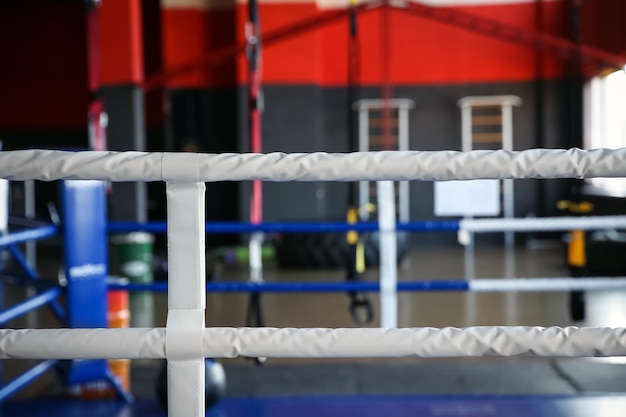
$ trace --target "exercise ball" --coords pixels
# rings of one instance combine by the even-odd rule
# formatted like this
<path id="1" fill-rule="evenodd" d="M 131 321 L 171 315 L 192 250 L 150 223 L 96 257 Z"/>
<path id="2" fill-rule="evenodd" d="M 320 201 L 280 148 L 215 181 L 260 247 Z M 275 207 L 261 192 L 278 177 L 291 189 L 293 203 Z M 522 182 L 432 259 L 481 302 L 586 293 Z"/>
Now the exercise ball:
<path id="1" fill-rule="evenodd" d="M 220 362 L 213 359 L 205 359 L 205 406 L 207 410 L 213 406 L 224 396 L 226 389 L 226 377 L 224 369 Z M 156 391 L 157 398 L 162 406 L 167 410 L 167 363 L 164 361 L 157 376 Z"/>

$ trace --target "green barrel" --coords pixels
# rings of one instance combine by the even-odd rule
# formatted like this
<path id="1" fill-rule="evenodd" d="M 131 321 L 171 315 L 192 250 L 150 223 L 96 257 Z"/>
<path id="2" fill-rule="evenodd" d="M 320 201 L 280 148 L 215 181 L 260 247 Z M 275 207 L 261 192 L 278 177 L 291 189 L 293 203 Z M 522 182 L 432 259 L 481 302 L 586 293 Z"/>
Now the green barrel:
<path id="1" fill-rule="evenodd" d="M 115 260 L 113 271 L 115 275 L 121 276 L 126 278 L 132 283 L 148 284 L 153 282 L 153 252 L 154 236 L 150 234 L 142 232 L 134 232 L 123 235 L 117 235 L 111 238 L 111 242 L 114 248 Z M 130 322 L 131 327 L 154 327 L 154 300 L 151 292 L 132 292 L 129 297 L 131 321 Z"/>
<path id="2" fill-rule="evenodd" d="M 216 259 L 227 265 L 244 266 L 249 266 L 249 246 L 229 246 L 227 247 L 218 247 L 208 253 L 208 256 Z M 276 256 L 274 246 L 264 245 L 261 249 L 261 254 L 263 265 L 274 265 Z"/>

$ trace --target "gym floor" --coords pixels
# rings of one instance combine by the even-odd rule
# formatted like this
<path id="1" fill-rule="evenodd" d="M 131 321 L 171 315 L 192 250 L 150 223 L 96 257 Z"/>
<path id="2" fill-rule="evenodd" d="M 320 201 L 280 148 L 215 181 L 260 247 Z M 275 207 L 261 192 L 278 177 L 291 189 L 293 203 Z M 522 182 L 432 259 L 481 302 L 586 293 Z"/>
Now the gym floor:
<path id="1" fill-rule="evenodd" d="M 249 359 L 223 360 L 227 378 L 227 395 L 206 415 L 215 416 L 342 416 L 346 415 L 415 417 L 422 416 L 578 417 L 583 416 L 609 417 L 621 415 L 626 404 L 626 365 L 619 359 L 474 358 L 470 359 L 445 359 L 271 360 L 259 366 Z M 626 325 L 626 293 L 614 292 L 586 293 L 587 317 L 584 322 L 572 323 L 569 318 L 566 293 L 523 293 L 481 294 L 459 293 L 404 293 L 399 295 L 399 326 L 537 325 L 544 326 L 557 325 L 622 326 Z M 83 416 L 146 417 L 167 415 L 155 398 L 155 381 L 160 361 L 133 361 L 132 390 L 138 402 L 131 406 L 115 401 L 68 400 L 52 375 L 48 375 L 2 406 L 2 416 Z M 265 324 L 274 327 L 354 327 L 348 311 L 348 298 L 343 294 L 320 295 L 316 294 L 269 294 L 262 297 Z M 399 269 L 400 280 L 462 278 L 463 274 L 463 248 L 419 248 L 412 251 Z M 522 246 L 515 250 L 515 277 L 568 276 L 561 244 L 532 249 Z M 209 295 L 207 299 L 207 326 L 240 326 L 244 324 L 247 299 L 246 295 Z M 505 252 L 497 247 L 478 247 L 476 251 L 476 278 L 498 278 L 512 271 L 505 266 Z M 264 272 L 267 281 L 339 281 L 345 278 L 343 271 L 288 271 L 270 267 Z M 166 300 L 165 295 L 155 295 L 155 326 L 165 324 Z M 246 268 L 223 268 L 218 280 L 246 280 Z M 367 280 L 377 280 L 377 271 L 371 268 L 367 274 Z M 41 313 L 39 327 L 46 327 L 47 318 Z M 31 316 L 15 327 L 26 327 Z M 372 301 L 378 313 L 377 298 L 373 293 Z"/>

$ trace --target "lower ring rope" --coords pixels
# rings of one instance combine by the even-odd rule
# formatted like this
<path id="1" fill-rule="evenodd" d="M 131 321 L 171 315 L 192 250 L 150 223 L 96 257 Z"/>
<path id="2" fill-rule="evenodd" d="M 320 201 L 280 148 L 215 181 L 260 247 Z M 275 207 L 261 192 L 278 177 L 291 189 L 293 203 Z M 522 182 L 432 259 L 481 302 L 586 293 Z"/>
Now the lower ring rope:
<path id="1" fill-rule="evenodd" d="M 497 218 L 450 220 L 441 220 L 398 222 L 395 226 L 396 231 L 418 232 L 425 231 L 453 231 L 464 230 L 478 233 L 482 232 L 525 231 L 568 231 L 574 229 L 581 230 L 626 229 L 626 216 L 622 215 L 614 216 L 551 217 L 537 218 L 515 218 L 509 219 Z M 204 229 L 208 233 L 244 233 L 257 232 L 280 233 L 325 232 L 338 232 L 359 231 L 370 232 L 379 230 L 379 224 L 375 222 L 361 222 L 353 224 L 344 222 L 268 222 L 255 224 L 234 222 L 207 222 Z M 167 229 L 167 222 L 148 222 L 144 223 L 130 222 L 109 222 L 107 228 L 109 233 L 121 233 L 139 231 L 155 233 L 165 233 Z"/>
<path id="2" fill-rule="evenodd" d="M 436 280 L 404 281 L 398 282 L 396 289 L 400 292 L 435 292 L 442 291 L 501 292 L 512 291 L 521 292 L 590 291 L 626 289 L 626 277 L 605 277 L 583 278 L 554 277 L 550 278 L 483 279 L 465 280 Z M 212 282 L 206 284 L 206 291 L 212 293 L 234 293 L 238 292 L 253 293 L 321 293 L 346 292 L 380 292 L 380 282 L 367 281 L 357 282 L 265 282 L 261 283 L 241 282 Z M 109 290 L 167 292 L 168 284 L 164 282 L 151 284 L 109 284 Z"/>
<path id="3" fill-rule="evenodd" d="M 255 357 L 282 358 L 415 357 L 428 358 L 445 357 L 518 356 L 564 357 L 593 357 L 626 356 L 626 328 L 530 327 L 497 327 L 441 328 L 412 328 L 390 329 L 373 328 L 341 329 L 313 328 L 309 329 L 278 328 L 206 328 L 203 332 L 203 353 L 205 357 L 216 358 Z M 0 330 L 0 358 L 61 359 L 114 359 L 165 358 L 165 329 L 122 328 L 118 329 L 86 329 Z"/>

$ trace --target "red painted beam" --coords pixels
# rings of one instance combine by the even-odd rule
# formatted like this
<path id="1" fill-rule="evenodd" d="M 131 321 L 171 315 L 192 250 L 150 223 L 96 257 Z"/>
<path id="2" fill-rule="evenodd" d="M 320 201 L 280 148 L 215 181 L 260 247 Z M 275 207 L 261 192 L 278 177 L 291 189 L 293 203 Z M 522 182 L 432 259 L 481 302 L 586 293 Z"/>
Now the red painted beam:
<path id="1" fill-rule="evenodd" d="M 525 29 L 451 8 L 433 7 L 411 2 L 396 8 L 401 11 L 416 16 L 433 20 L 504 41 L 525 46 L 537 50 L 566 58 L 570 58 L 578 54 L 583 62 L 604 66 L 622 68 L 626 63 L 626 57 L 613 54 L 585 45 L 580 45 L 563 38 L 556 36 L 537 32 Z"/>

